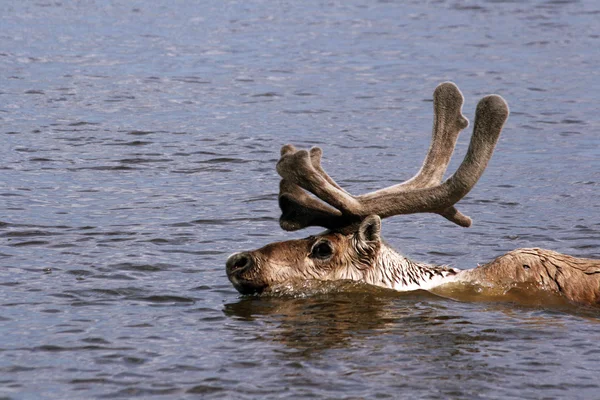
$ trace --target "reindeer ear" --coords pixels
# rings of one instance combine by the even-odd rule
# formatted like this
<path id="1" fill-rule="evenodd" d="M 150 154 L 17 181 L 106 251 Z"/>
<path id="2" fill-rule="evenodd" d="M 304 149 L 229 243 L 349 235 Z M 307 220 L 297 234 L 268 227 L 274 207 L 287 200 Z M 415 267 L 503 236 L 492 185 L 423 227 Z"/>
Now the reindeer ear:
<path id="1" fill-rule="evenodd" d="M 362 221 L 358 229 L 358 237 L 362 240 L 367 242 L 380 241 L 381 239 L 380 235 L 381 231 L 381 218 L 377 215 L 370 215 Z"/>

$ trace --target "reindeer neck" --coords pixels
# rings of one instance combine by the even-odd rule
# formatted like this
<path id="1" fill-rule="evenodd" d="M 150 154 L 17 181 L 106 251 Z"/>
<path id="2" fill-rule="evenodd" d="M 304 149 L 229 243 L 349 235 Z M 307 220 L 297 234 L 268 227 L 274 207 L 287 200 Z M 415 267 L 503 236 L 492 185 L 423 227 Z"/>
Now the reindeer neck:
<path id="1" fill-rule="evenodd" d="M 366 282 L 379 286 L 394 289 L 400 291 L 408 291 L 420 289 L 427 290 L 445 283 L 454 281 L 459 270 L 443 266 L 436 266 L 428 264 L 414 262 L 401 255 L 383 242 L 374 266 L 368 270 L 364 277 Z"/>

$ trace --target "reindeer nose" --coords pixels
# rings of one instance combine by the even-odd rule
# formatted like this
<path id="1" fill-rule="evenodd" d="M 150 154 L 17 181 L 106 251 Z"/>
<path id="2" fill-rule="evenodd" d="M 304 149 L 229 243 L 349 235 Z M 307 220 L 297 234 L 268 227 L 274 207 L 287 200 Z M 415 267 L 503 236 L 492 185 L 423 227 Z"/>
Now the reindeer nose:
<path id="1" fill-rule="evenodd" d="M 237 253 L 230 256 L 226 262 L 226 268 L 227 274 L 230 274 L 243 271 L 249 268 L 253 265 L 253 259 L 249 253 L 241 252 L 243 253 Z"/>

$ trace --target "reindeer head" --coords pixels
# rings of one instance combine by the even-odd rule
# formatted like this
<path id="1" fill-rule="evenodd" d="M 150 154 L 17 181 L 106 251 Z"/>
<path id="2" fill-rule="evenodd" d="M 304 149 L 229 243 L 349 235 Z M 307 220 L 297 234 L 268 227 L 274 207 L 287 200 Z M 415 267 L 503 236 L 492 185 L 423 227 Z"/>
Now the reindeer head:
<path id="1" fill-rule="evenodd" d="M 445 181 L 441 182 L 453 152 L 459 132 L 468 125 L 468 121 L 462 114 L 463 96 L 455 84 L 447 82 L 439 85 L 434 92 L 434 119 L 432 140 L 428 153 L 420 170 L 414 177 L 402 183 L 370 193 L 354 196 L 342 189 L 321 167 L 322 149 L 298 150 L 289 144 L 281 148 L 281 157 L 277 164 L 277 171 L 281 177 L 279 203 L 282 213 L 279 223 L 284 230 L 292 231 L 314 226 L 328 228 L 325 233 L 303 239 L 273 243 L 254 251 L 233 254 L 226 262 L 227 276 L 239 292 L 244 294 L 255 293 L 277 284 L 297 280 L 336 280 L 345 279 L 370 282 L 377 272 L 373 270 L 389 250 L 380 237 L 381 219 L 396 215 L 429 212 L 438 214 L 459 226 L 468 227 L 472 220 L 453 206 L 471 190 L 483 173 L 491 157 L 504 123 L 508 116 L 508 106 L 500 96 L 490 95 L 483 98 L 477 106 L 472 138 L 466 155 L 456 172 Z"/>

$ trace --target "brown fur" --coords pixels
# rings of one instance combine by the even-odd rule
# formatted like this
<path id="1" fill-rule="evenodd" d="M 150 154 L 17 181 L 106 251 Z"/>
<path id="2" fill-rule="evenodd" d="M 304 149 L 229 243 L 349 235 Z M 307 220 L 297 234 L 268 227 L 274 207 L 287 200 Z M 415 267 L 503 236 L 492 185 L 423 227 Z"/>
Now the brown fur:
<path id="1" fill-rule="evenodd" d="M 357 280 L 351 278 L 359 276 L 361 270 L 369 268 L 379 249 L 378 243 L 369 244 L 358 239 L 353 235 L 349 235 L 333 232 L 329 232 L 322 235 L 313 236 L 303 239 L 272 243 L 254 251 L 245 254 L 252 259 L 252 267 L 235 273 L 228 272 L 228 276 L 236 288 L 242 292 L 258 292 L 277 284 L 302 280 L 338 280 L 342 279 Z M 333 250 L 333 255 L 324 261 L 311 255 L 311 250 L 317 243 L 327 242 Z"/>
<path id="2" fill-rule="evenodd" d="M 519 283 L 527 283 L 532 284 L 536 287 L 554 292 L 562 295 L 572 302 L 594 305 L 600 304 L 600 260 L 577 258 L 548 250 L 535 248 L 517 249 L 497 258 L 491 262 L 466 272 L 471 281 L 488 285 L 499 285 L 504 286 Z"/>

